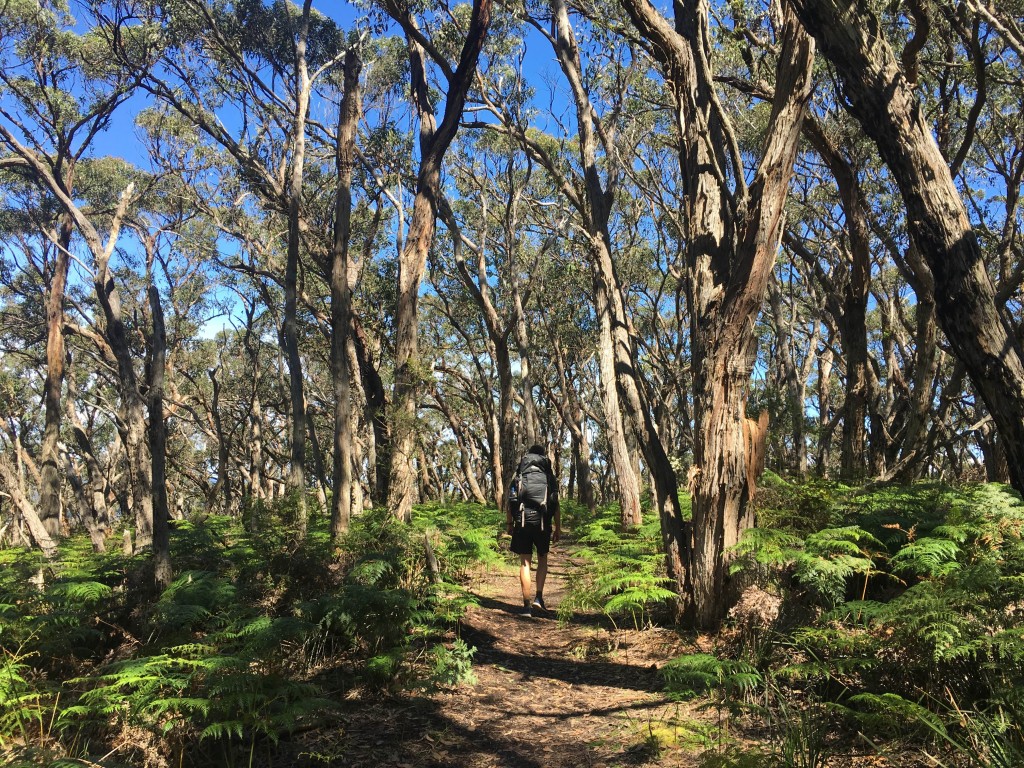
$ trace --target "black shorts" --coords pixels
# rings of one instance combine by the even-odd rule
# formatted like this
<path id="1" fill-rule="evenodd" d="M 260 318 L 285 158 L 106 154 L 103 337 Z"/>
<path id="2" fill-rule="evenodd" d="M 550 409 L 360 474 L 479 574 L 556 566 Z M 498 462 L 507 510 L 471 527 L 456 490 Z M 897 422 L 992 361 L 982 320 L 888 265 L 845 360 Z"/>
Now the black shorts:
<path id="1" fill-rule="evenodd" d="M 550 549 L 551 533 L 551 527 L 549 523 L 545 523 L 542 528 L 541 523 L 533 524 L 528 523 L 524 526 L 516 525 L 513 529 L 510 548 L 513 553 L 524 555 L 532 555 L 535 546 L 538 555 L 546 555 Z"/>

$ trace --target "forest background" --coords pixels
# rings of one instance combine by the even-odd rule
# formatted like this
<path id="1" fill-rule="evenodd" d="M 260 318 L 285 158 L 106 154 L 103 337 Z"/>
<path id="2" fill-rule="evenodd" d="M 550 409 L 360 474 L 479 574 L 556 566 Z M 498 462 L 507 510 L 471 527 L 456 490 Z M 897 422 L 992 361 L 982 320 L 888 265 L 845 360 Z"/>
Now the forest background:
<path id="1" fill-rule="evenodd" d="M 654 526 L 634 583 L 608 588 L 602 604 L 645 615 L 657 603 L 675 626 L 716 631 L 747 587 L 788 595 L 794 578 L 819 613 L 861 598 L 844 616 L 882 638 L 902 595 L 928 590 L 941 624 L 919 627 L 932 659 L 1001 670 L 972 692 L 870 690 L 871 708 L 895 708 L 949 748 L 969 742 L 932 716 L 974 708 L 981 730 L 1019 747 L 1020 726 L 1007 725 L 1019 662 L 1019 510 L 1014 493 L 1024 490 L 1024 359 L 1022 349 L 1022 11 L 1019 2 L 680 2 L 661 12 L 645 1 L 439 4 L 386 0 L 320 8 L 276 2 L 2 2 L 0 49 L 0 537 L 12 565 L 5 579 L 5 686 L 19 725 L 55 702 L 25 681 L 61 677 L 31 649 L 44 637 L 25 622 L 53 597 L 119 602 L 128 583 L 139 606 L 157 606 L 197 580 L 196 540 L 230 524 L 235 535 L 311 547 L 346 573 L 368 541 L 352 530 L 369 509 L 415 528 L 414 504 L 435 510 L 434 526 L 449 531 L 462 502 L 503 510 L 519 454 L 536 441 L 546 445 L 581 530 L 612 508 L 620 536 Z M 951 605 L 949 580 L 982 562 L 989 580 L 956 587 L 976 600 Z M 250 723 L 203 732 L 212 739 L 278 731 Z M 93 683 L 82 683 L 80 707 L 99 706 Z M 814 636 L 834 652 L 851 638 Z M 393 633 L 369 646 L 405 647 Z"/>

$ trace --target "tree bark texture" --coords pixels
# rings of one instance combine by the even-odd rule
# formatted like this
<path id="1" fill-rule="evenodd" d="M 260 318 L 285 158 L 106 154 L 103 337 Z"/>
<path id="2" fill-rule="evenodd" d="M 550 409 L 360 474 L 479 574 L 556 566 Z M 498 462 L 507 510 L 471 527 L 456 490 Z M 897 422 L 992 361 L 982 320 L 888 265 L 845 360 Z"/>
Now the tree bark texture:
<path id="1" fill-rule="evenodd" d="M 170 586 L 173 574 L 170 553 L 170 532 L 169 527 L 170 511 L 168 502 L 166 472 L 166 432 L 164 416 L 164 386 L 166 359 L 166 335 L 163 311 L 157 286 L 151 284 L 147 290 L 153 325 L 151 366 L 149 388 L 149 430 L 153 491 L 153 548 L 154 582 L 157 589 L 162 590 Z"/>
<path id="2" fill-rule="evenodd" d="M 690 563 L 694 619 L 698 626 L 715 626 L 725 613 L 726 551 L 754 521 L 749 507 L 743 432 L 746 391 L 756 351 L 754 324 L 762 305 L 778 246 L 785 201 L 805 107 L 810 94 L 813 44 L 797 23 L 791 8 L 786 5 L 776 76 L 776 88 L 762 156 L 750 188 L 746 186 L 738 147 L 718 98 L 708 60 L 712 47 L 709 27 L 709 4 L 703 0 L 678 1 L 674 27 L 645 0 L 620 0 L 640 34 L 649 40 L 675 96 L 681 144 L 680 159 L 685 191 L 692 350 L 695 431 L 694 460 L 690 485 L 693 502 L 693 546 Z"/>
<path id="3" fill-rule="evenodd" d="M 599 274 L 595 273 L 594 283 L 596 308 L 599 322 L 598 355 L 600 373 L 599 390 L 605 417 L 605 437 L 609 444 L 611 461 L 617 487 L 622 525 L 627 528 L 637 526 L 643 522 L 640 504 L 640 487 L 626 439 L 618 388 L 616 382 L 616 359 L 613 334 L 613 319 L 608 294 L 611 288 Z"/>
<path id="4" fill-rule="evenodd" d="M 295 104 L 291 141 L 292 146 L 290 172 L 287 191 L 287 252 L 285 276 L 285 302 L 282 332 L 289 373 L 290 415 L 291 419 L 290 446 L 289 490 L 296 495 L 299 536 L 304 538 L 307 521 L 305 486 L 306 415 L 301 357 L 298 344 L 297 311 L 298 279 L 300 240 L 300 220 L 305 148 L 305 128 L 310 96 L 310 81 L 306 56 L 311 0 L 304 0 L 296 43 Z"/>
<path id="5" fill-rule="evenodd" d="M 338 176 L 332 259 L 330 274 L 331 300 L 331 372 L 334 391 L 333 472 L 333 490 L 331 506 L 331 535 L 335 540 L 348 529 L 352 512 L 353 492 L 353 417 L 348 350 L 351 319 L 351 298 L 349 282 L 349 249 L 351 237 L 352 185 L 355 156 L 355 140 L 361 109 L 359 79 L 362 63 L 356 51 L 351 49 L 346 55 L 344 65 L 344 94 L 340 109 L 337 137 L 336 167 Z"/>
<path id="6" fill-rule="evenodd" d="M 54 256 L 54 266 L 46 299 L 47 340 L 46 345 L 46 373 L 44 383 L 44 432 L 40 452 L 41 474 L 39 509 L 40 520 L 53 540 L 59 537 L 61 504 L 59 440 L 62 415 L 61 396 L 64 377 L 65 352 L 64 329 L 64 299 L 70 263 L 70 249 L 73 224 L 71 216 L 66 213 L 60 217 L 60 228 Z"/>
<path id="7" fill-rule="evenodd" d="M 793 0 L 801 19 L 834 67 L 842 83 L 848 109 L 877 147 L 899 187 L 907 209 L 907 225 L 917 247 L 933 272 L 939 319 L 951 345 L 986 404 L 1004 440 L 1013 486 L 1024 491 L 1024 364 L 1019 343 L 1000 318 L 979 245 L 948 166 L 929 127 L 920 104 L 883 35 L 879 21 L 865 3 L 853 0 Z"/>

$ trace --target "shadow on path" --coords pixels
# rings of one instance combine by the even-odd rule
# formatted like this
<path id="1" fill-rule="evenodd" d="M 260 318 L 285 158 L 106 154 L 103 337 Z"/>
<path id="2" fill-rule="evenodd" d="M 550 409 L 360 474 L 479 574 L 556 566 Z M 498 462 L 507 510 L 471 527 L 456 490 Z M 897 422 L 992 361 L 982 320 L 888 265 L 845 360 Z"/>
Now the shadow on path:
<path id="1" fill-rule="evenodd" d="M 466 625 L 462 634 L 467 643 L 477 648 L 475 662 L 494 665 L 517 672 L 525 679 L 546 678 L 559 680 L 576 685 L 597 685 L 637 691 L 656 692 L 661 689 L 661 677 L 656 668 L 599 660 L 586 660 L 563 657 L 571 648 L 557 647 L 545 644 L 549 629 L 552 636 L 558 631 L 556 627 L 544 627 L 551 620 L 516 616 L 509 609 L 509 616 L 500 624 L 499 631 L 510 623 L 515 623 L 514 631 L 500 635 L 490 628 L 485 629 L 476 625 Z M 513 643 L 522 650 L 514 651 L 505 647 Z M 558 639 L 564 639 L 564 633 Z"/>

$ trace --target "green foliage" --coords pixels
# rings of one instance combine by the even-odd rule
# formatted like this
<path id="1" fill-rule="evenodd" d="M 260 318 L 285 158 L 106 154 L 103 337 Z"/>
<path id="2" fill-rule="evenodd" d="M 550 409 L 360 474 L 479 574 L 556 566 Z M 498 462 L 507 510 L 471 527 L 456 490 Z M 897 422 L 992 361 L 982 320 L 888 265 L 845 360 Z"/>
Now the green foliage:
<path id="1" fill-rule="evenodd" d="M 49 715 L 49 699 L 43 687 L 34 685 L 30 679 L 31 667 L 26 663 L 27 658 L 16 652 L 3 651 L 3 655 L 0 659 L 0 747 L 4 747 L 10 738 L 17 737 L 23 742 L 30 741 L 30 732 L 44 733 L 46 720 Z"/>
<path id="2" fill-rule="evenodd" d="M 195 643 L 168 648 L 166 653 L 118 662 L 107 666 L 103 674 L 69 680 L 68 685 L 84 687 L 79 704 L 63 709 L 60 722 L 70 728 L 79 719 L 107 723 L 112 720 L 119 724 L 146 728 L 173 742 L 183 743 L 198 732 L 198 739 L 240 739 L 261 736 L 273 740 L 296 725 L 303 716 L 330 707 L 331 703 L 320 696 L 316 687 L 308 683 L 292 680 L 255 665 L 250 654 L 231 655 L 223 645 Z"/>
<path id="3" fill-rule="evenodd" d="M 1020 691 L 1024 683 L 1024 639 L 1021 610 L 1024 564 L 1024 507 L 1014 491 L 994 484 L 953 488 L 936 484 L 874 487 L 862 490 L 814 484 L 809 491 L 774 480 L 763 528 L 750 532 L 738 548 L 740 569 L 754 567 L 760 578 L 776 580 L 789 599 L 782 612 L 794 624 L 776 628 L 784 634 L 764 661 L 766 678 L 782 686 L 799 685 L 803 696 L 819 697 L 869 738 L 936 743 L 966 764 L 1010 765 L 1021 756 Z M 785 590 L 791 582 L 804 590 Z"/>
<path id="4" fill-rule="evenodd" d="M 473 597 L 458 582 L 476 562 L 500 562 L 494 535 L 501 518 L 496 509 L 469 505 L 417 508 L 412 527 L 379 509 L 355 518 L 349 533 L 332 547 L 322 518 L 312 520 L 308 536 L 299 542 L 295 534 L 295 500 L 249 508 L 243 520 L 209 515 L 176 526 L 172 557 L 178 569 L 174 582 L 160 594 L 150 593 L 146 559 L 92 554 L 87 540 L 66 541 L 59 564 L 49 564 L 41 590 L 32 581 L 42 564 L 37 556 L 18 550 L 0 551 L 0 746 L 32 742 L 42 749 L 56 738 L 86 759 L 92 748 L 128 740 L 176 764 L 186 752 L 191 765 L 224 765 L 260 741 L 271 742 L 336 704 L 323 691 L 360 682 L 373 687 L 449 687 L 473 681 L 471 648 L 451 632 Z M 438 557 L 441 572 L 433 578 L 426 564 L 425 542 L 429 538 Z M 315 669 L 332 670 L 314 680 Z"/>
<path id="5" fill-rule="evenodd" d="M 586 563 L 583 568 L 569 576 L 569 593 L 559 608 L 560 615 L 567 618 L 574 610 L 600 610 L 614 622 L 618 617 L 629 617 L 636 628 L 640 628 L 650 620 L 653 610 L 676 598 L 676 594 L 666 587 L 672 582 L 664 573 L 664 558 L 660 553 L 660 525 L 655 516 L 647 515 L 644 524 L 635 530 L 621 531 L 618 507 L 610 506 L 599 510 L 594 518 L 582 524 L 577 522 L 578 538 L 584 546 L 577 551 L 577 558 Z"/>
<path id="6" fill-rule="evenodd" d="M 474 685 L 478 680 L 472 670 L 472 658 L 475 653 L 476 649 L 468 645 L 460 638 L 453 642 L 450 648 L 440 644 L 434 646 L 431 650 L 429 688 L 451 688 L 464 684 Z"/>
<path id="7" fill-rule="evenodd" d="M 427 504 L 416 507 L 413 514 L 413 526 L 427 534 L 433 530 L 440 534 L 440 545 L 435 549 L 441 569 L 447 579 L 453 581 L 465 578 L 470 567 L 479 564 L 490 567 L 501 565 L 504 561 L 495 533 L 504 527 L 504 515 L 496 508 L 467 503 L 457 503 L 448 505 Z"/>
<path id="8" fill-rule="evenodd" d="M 662 669 L 667 691 L 676 698 L 687 699 L 710 693 L 714 694 L 713 700 L 727 707 L 734 708 L 739 698 L 761 685 L 763 681 L 761 674 L 748 662 L 722 659 L 710 654 L 701 653 L 680 656 L 667 663 Z"/>
<path id="9" fill-rule="evenodd" d="M 866 692 L 851 696 L 846 700 L 844 709 L 856 718 L 866 733 L 887 735 L 891 737 L 906 734 L 908 729 L 912 730 L 928 727 L 943 731 L 944 727 L 940 717 L 922 705 L 891 692 L 879 693 Z"/>

